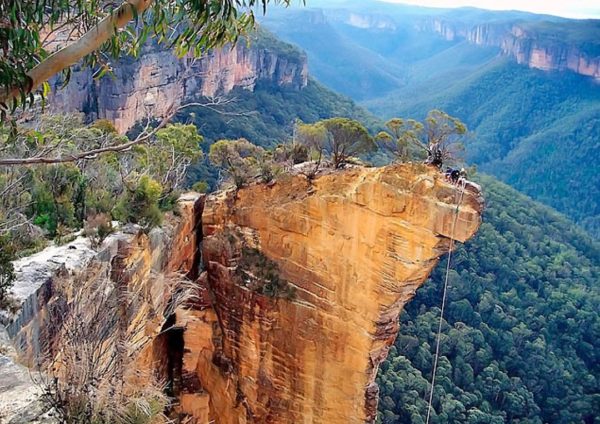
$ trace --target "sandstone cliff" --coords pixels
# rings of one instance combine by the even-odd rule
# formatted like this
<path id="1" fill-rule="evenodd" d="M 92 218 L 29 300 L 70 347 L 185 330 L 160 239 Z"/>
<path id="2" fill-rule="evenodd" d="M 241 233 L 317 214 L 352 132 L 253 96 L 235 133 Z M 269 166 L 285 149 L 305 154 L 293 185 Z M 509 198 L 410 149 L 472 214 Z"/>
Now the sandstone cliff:
<path id="1" fill-rule="evenodd" d="M 89 284 L 93 276 L 106 272 L 118 286 L 145 295 L 127 303 L 116 321 L 107 316 L 109 333 L 127 338 L 143 323 L 143 338 L 138 339 L 135 364 L 170 380 L 170 388 L 178 400 L 172 413 L 199 423 L 316 423 L 339 424 L 373 422 L 378 396 L 375 375 L 398 331 L 398 314 L 449 247 L 450 236 L 463 243 L 477 231 L 483 206 L 478 186 L 469 185 L 458 208 L 459 190 L 443 181 L 440 174 L 423 165 L 400 165 L 381 168 L 356 168 L 321 176 L 311 183 L 304 176 L 288 176 L 272 185 L 255 184 L 241 190 L 221 192 L 207 197 L 188 197 L 180 202 L 180 218 L 172 217 L 166 228 L 148 234 L 114 235 L 94 257 L 84 253 L 85 263 L 65 273 L 56 272 L 31 295 L 29 311 L 23 310 L 11 327 L 11 334 L 26 353 L 34 354 L 31 348 L 44 326 L 49 305 L 69 299 L 69 291 L 55 288 Z M 179 270 L 196 283 L 197 299 L 167 316 L 171 293 L 164 277 Z"/>
<path id="2" fill-rule="evenodd" d="M 240 42 L 234 48 L 228 47 L 213 51 L 199 59 L 188 57 L 178 59 L 170 50 L 153 44 L 146 47 L 138 59 L 124 58 L 113 65 L 114 76 L 108 76 L 98 79 L 93 79 L 93 71 L 89 69 L 75 69 L 70 82 L 65 88 L 59 89 L 61 83 L 58 79 L 53 82 L 53 94 L 50 100 L 50 110 L 60 112 L 84 112 L 89 119 L 109 119 L 121 133 L 129 129 L 150 113 L 155 117 L 160 117 L 173 107 L 202 96 L 210 97 L 227 94 L 236 87 L 252 90 L 259 81 L 298 89 L 306 87 L 308 76 L 307 60 L 304 54 L 296 51 L 282 51 L 279 44 L 262 43 L 264 35 L 251 38 L 250 44 Z"/>
<path id="3" fill-rule="evenodd" d="M 600 81 L 600 57 L 597 53 L 597 49 L 585 49 L 576 43 L 568 40 L 568 31 L 577 31 L 579 25 L 584 25 L 575 21 L 568 23 L 547 23 L 549 29 L 545 28 L 546 33 L 541 33 L 535 25 L 528 24 L 504 22 L 479 24 L 475 25 L 437 18 L 423 21 L 416 26 L 420 31 L 432 31 L 439 34 L 447 40 L 466 40 L 475 45 L 499 48 L 503 54 L 526 66 L 547 71 L 556 70 L 560 71 L 569 70 L 584 76 L 588 76 Z M 584 27 L 578 30 L 586 34 Z M 593 45 L 594 41 L 586 44 Z M 567 28 L 570 24 L 574 28 Z"/>

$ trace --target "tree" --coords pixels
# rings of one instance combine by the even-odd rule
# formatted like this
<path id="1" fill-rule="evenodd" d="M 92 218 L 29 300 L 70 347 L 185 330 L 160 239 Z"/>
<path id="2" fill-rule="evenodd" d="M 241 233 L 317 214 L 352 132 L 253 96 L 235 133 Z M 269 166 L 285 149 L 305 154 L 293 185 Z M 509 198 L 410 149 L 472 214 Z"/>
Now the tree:
<path id="1" fill-rule="evenodd" d="M 7 235 L 0 235 L 0 309 L 5 307 L 9 290 L 12 286 L 15 278 L 14 269 L 12 262 L 15 258 L 14 252 L 10 240 Z"/>
<path id="2" fill-rule="evenodd" d="M 337 169 L 343 166 L 347 161 L 349 157 L 377 150 L 373 139 L 363 125 L 354 120 L 346 118 L 337 117 L 321 121 L 318 125 L 322 125 L 327 132 L 325 148 L 327 152 L 331 155 L 334 167 Z"/>
<path id="3" fill-rule="evenodd" d="M 385 123 L 387 131 L 382 131 L 377 134 L 375 138 L 379 141 L 384 149 L 390 151 L 398 161 L 405 162 L 409 160 L 410 156 L 410 148 L 419 142 L 419 136 L 423 129 L 423 124 L 412 119 L 406 120 L 399 118 L 392 118 Z"/>
<path id="4" fill-rule="evenodd" d="M 163 189 L 160 183 L 144 174 L 137 182 L 136 186 L 132 189 L 128 188 L 116 209 L 115 214 L 118 219 L 123 222 L 130 222 L 138 224 L 148 229 L 159 225 L 162 221 L 162 215 L 159 203 Z"/>
<path id="5" fill-rule="evenodd" d="M 237 140 L 220 140 L 211 145 L 209 152 L 209 160 L 216 166 L 222 169 L 233 181 L 237 189 L 241 188 L 253 177 L 257 175 L 258 171 L 258 158 L 265 154 L 264 149 L 251 143 L 247 140 L 242 138 Z"/>
<path id="6" fill-rule="evenodd" d="M 176 189 L 182 186 L 186 173 L 189 166 L 201 160 L 203 156 L 201 145 L 203 138 L 197 131 L 195 125 L 172 124 L 158 131 L 153 142 L 138 146 L 134 151 L 138 159 L 138 173 L 148 172 L 162 185 L 161 202 L 176 195 Z"/>
<path id="7" fill-rule="evenodd" d="M 71 228 L 81 223 L 81 213 L 76 213 L 84 208 L 83 202 L 84 197 L 80 192 L 85 189 L 85 178 L 78 167 L 72 164 L 57 164 L 40 167 L 35 174 L 35 181 L 32 194 L 32 204 L 33 214 L 37 217 L 34 223 L 45 228 L 51 236 L 56 235 L 58 227 Z"/>
<path id="8" fill-rule="evenodd" d="M 36 91 L 44 96 L 48 93 L 47 80 L 64 70 L 68 81 L 69 67 L 83 59 L 85 64 L 96 68 L 97 78 L 111 69 L 108 57 L 116 58 L 125 53 L 136 56 L 149 37 L 173 48 L 176 54 L 181 57 L 189 53 L 199 56 L 212 48 L 228 43 L 234 43 L 255 23 L 253 7 L 260 6 L 264 14 L 269 3 L 289 5 L 289 0 L 184 0 L 180 1 L 160 0 L 128 0 L 118 4 L 95 0 L 42 0 L 38 1 L 0 1 L 0 40 L 3 50 L 0 66 L 0 103 L 3 107 L 2 116 L 6 117 L 9 106 L 33 104 Z M 61 47 L 59 39 L 75 39 Z"/>
<path id="9" fill-rule="evenodd" d="M 439 110 L 431 110 L 423 123 L 423 129 L 425 146 L 428 152 L 432 153 L 432 149 L 439 149 L 443 162 L 459 160 L 459 155 L 464 149 L 462 141 L 467 132 L 467 127 L 459 119 Z"/>
<path id="10" fill-rule="evenodd" d="M 307 156 L 313 160 L 314 166 L 310 167 L 306 174 L 307 177 L 312 178 L 317 174 L 320 168 L 322 161 L 328 136 L 327 130 L 322 123 L 311 124 L 297 123 L 295 129 L 297 142 L 301 145 L 305 147 L 308 152 Z"/>
<path id="11" fill-rule="evenodd" d="M 422 123 L 412 119 L 405 120 L 400 118 L 394 118 L 386 122 L 387 131 L 380 132 L 376 137 L 383 147 L 394 154 L 401 162 L 409 159 L 411 145 L 428 154 L 429 161 L 438 151 L 442 162 L 460 160 L 460 154 L 464 149 L 462 142 L 468 131 L 466 125 L 457 118 L 439 110 L 431 110 Z"/>

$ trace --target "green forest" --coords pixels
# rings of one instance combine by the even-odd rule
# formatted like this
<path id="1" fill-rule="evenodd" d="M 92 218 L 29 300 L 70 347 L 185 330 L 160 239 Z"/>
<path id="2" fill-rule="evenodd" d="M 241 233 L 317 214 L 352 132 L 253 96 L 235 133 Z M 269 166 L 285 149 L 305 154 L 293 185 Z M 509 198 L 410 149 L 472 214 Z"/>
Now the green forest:
<path id="1" fill-rule="evenodd" d="M 306 47 L 313 71 L 318 70 L 324 82 L 362 102 L 362 106 L 309 77 L 307 87 L 296 89 L 258 80 L 252 90 L 235 87 L 221 108 L 189 107 L 161 121 L 150 114 L 126 135 L 119 134 L 111 121 L 75 114 L 42 114 L 30 120 L 50 98 L 48 79 L 60 71 L 68 82 L 71 62 L 92 66 L 95 78 L 108 78 L 114 61 L 127 54 L 136 59 L 149 39 L 173 49 L 175 56 L 191 58 L 243 39 L 256 22 L 253 11 L 283 3 L 264 0 L 189 2 L 154 1 L 153 9 L 147 13 L 148 1 L 132 0 L 108 12 L 96 2 L 42 0 L 34 2 L 0 2 L 6 21 L 0 24 L 0 34 L 6 38 L 0 69 L 0 291 L 0 308 L 15 311 L 20 307 L 10 294 L 16 277 L 13 261 L 52 245 L 64 244 L 83 234 L 95 249 L 123 224 L 134 224 L 147 233 L 178 213 L 177 199 L 185 189 L 209 192 L 232 182 L 234 191 L 256 181 L 268 184 L 296 170 L 312 180 L 324 166 L 338 169 L 348 165 L 382 165 L 392 160 L 420 160 L 442 146 L 425 118 L 426 113 L 438 118 L 453 146 L 466 144 L 466 160 L 487 174 L 468 173 L 483 188 L 486 207 L 477 237 L 456 249 L 451 258 L 447 307 L 442 321 L 441 352 L 435 386 L 430 388 L 447 258 L 442 260 L 400 315 L 400 332 L 378 372 L 379 397 L 378 424 L 426 424 L 429 394 L 433 391 L 432 423 L 501 424 L 600 424 L 600 242 L 600 181 L 596 161 L 600 153 L 600 92 L 596 83 L 578 74 L 529 69 L 498 55 L 498 47 L 480 48 L 466 41 L 441 39 L 438 34 L 415 31 L 415 19 L 432 11 L 406 6 L 396 15 L 384 15 L 396 5 L 378 5 L 384 17 L 413 16 L 410 20 L 386 33 L 387 19 L 353 27 L 344 21 L 345 13 L 298 12 L 278 10 L 266 26 Z M 237 282 L 279 302 L 296 296 L 286 280 L 279 278 L 277 265 L 255 248 L 246 247 Z M 594 21 L 577 24 L 545 22 L 521 12 L 506 12 L 506 22 L 530 18 L 526 28 L 554 41 L 561 39 L 580 44 L 581 51 L 597 55 L 600 26 Z M 102 31 L 94 29 L 97 46 L 80 57 L 58 59 L 47 51 L 45 25 L 56 31 L 70 20 L 83 30 L 95 22 L 107 23 Z M 252 42 L 291 64 L 304 65 L 305 52 L 262 30 Z M 501 15 L 472 9 L 460 12 L 443 12 L 445 18 L 461 18 L 469 23 L 488 22 Z M 343 4 L 364 10 L 365 1 L 351 0 Z M 147 417 L 158 411 L 135 410 L 135 415 Z M 45 67 L 54 73 L 37 75 L 31 70 Z M 98 399 L 87 391 L 81 395 L 85 402 Z M 97 422 L 117 422 L 107 415 Z M 236 402 L 243 403 L 240 387 Z M 87 416 L 75 423 L 94 421 Z"/>
<path id="2" fill-rule="evenodd" d="M 488 176 L 478 176 L 478 181 L 483 185 L 486 207 L 481 228 L 475 238 L 459 248 L 452 258 L 447 307 L 444 318 L 440 357 L 434 394 L 433 423 L 598 423 L 600 406 L 600 320 L 598 316 L 600 301 L 600 246 L 561 215 Z M 388 358 L 381 366 L 377 380 L 380 387 L 379 423 L 425 424 L 427 404 L 446 262 L 442 261 L 430 278 L 406 307 L 401 317 L 401 330 Z"/>
<path id="3" fill-rule="evenodd" d="M 456 10 L 430 9 L 372 1 L 367 9 L 364 1 L 348 1 L 343 5 L 321 1 L 319 9 L 287 11 L 269 15 L 264 21 L 265 27 L 306 50 L 312 73 L 325 84 L 351 97 L 379 117 L 387 119 L 397 116 L 421 118 L 432 108 L 442 109 L 466 123 L 474 134 L 467 144 L 467 159 L 482 171 L 495 176 L 533 198 L 564 213 L 597 238 L 600 234 L 600 179 L 594 159 L 600 155 L 598 137 L 600 133 L 600 89 L 595 79 L 564 70 L 546 71 L 518 64 L 496 46 L 476 44 L 458 36 L 450 40 L 433 31 L 419 29 L 423 21 L 439 20 L 447 23 L 448 29 L 481 24 L 488 25 L 491 38 L 499 36 L 498 29 L 515 25 L 531 33 L 543 48 L 556 53 L 560 43 L 570 43 L 575 49 L 595 57 L 600 50 L 598 20 L 567 21 L 547 16 L 511 11 L 498 13 L 473 8 Z M 351 12 L 381 26 L 355 26 L 345 18 Z"/>

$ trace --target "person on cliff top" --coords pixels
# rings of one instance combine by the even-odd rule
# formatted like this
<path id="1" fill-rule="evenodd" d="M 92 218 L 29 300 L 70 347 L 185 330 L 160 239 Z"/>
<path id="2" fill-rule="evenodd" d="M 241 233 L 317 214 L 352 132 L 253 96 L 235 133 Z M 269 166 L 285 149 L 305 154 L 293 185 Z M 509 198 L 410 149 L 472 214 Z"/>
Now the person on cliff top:
<path id="1" fill-rule="evenodd" d="M 432 165 L 441 170 L 443 163 L 443 155 L 440 147 L 438 143 L 433 143 L 428 147 L 427 152 L 428 156 L 425 163 Z"/>
<path id="2" fill-rule="evenodd" d="M 453 170 L 451 167 L 447 166 L 445 171 L 444 176 L 446 181 L 449 182 L 451 181 L 451 174 Z"/>
<path id="3" fill-rule="evenodd" d="M 467 172 L 463 166 L 460 171 L 460 176 L 458 182 L 458 183 L 463 185 L 466 184 L 467 180 Z"/>
<path id="4" fill-rule="evenodd" d="M 457 169 L 453 169 L 451 172 L 451 182 L 456 185 L 458 183 L 460 175 L 460 171 Z"/>

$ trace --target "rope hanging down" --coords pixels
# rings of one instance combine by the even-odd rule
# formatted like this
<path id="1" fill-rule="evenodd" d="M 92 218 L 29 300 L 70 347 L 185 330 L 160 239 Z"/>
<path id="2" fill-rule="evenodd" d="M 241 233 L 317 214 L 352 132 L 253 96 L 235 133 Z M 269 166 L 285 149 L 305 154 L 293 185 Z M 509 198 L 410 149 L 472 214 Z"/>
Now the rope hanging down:
<path id="1" fill-rule="evenodd" d="M 466 185 L 466 181 L 463 179 L 461 193 L 456 208 L 453 222 L 451 232 L 449 252 L 448 256 L 443 289 L 442 303 L 439 322 L 433 368 L 432 373 L 432 377 L 428 405 L 426 424 L 429 424 L 431 414 L 435 380 L 439 356 L 443 319 L 447 295 L 448 281 L 451 259 L 454 246 L 454 237 L 455 229 L 459 213 L 459 209 L 463 199 Z"/>

